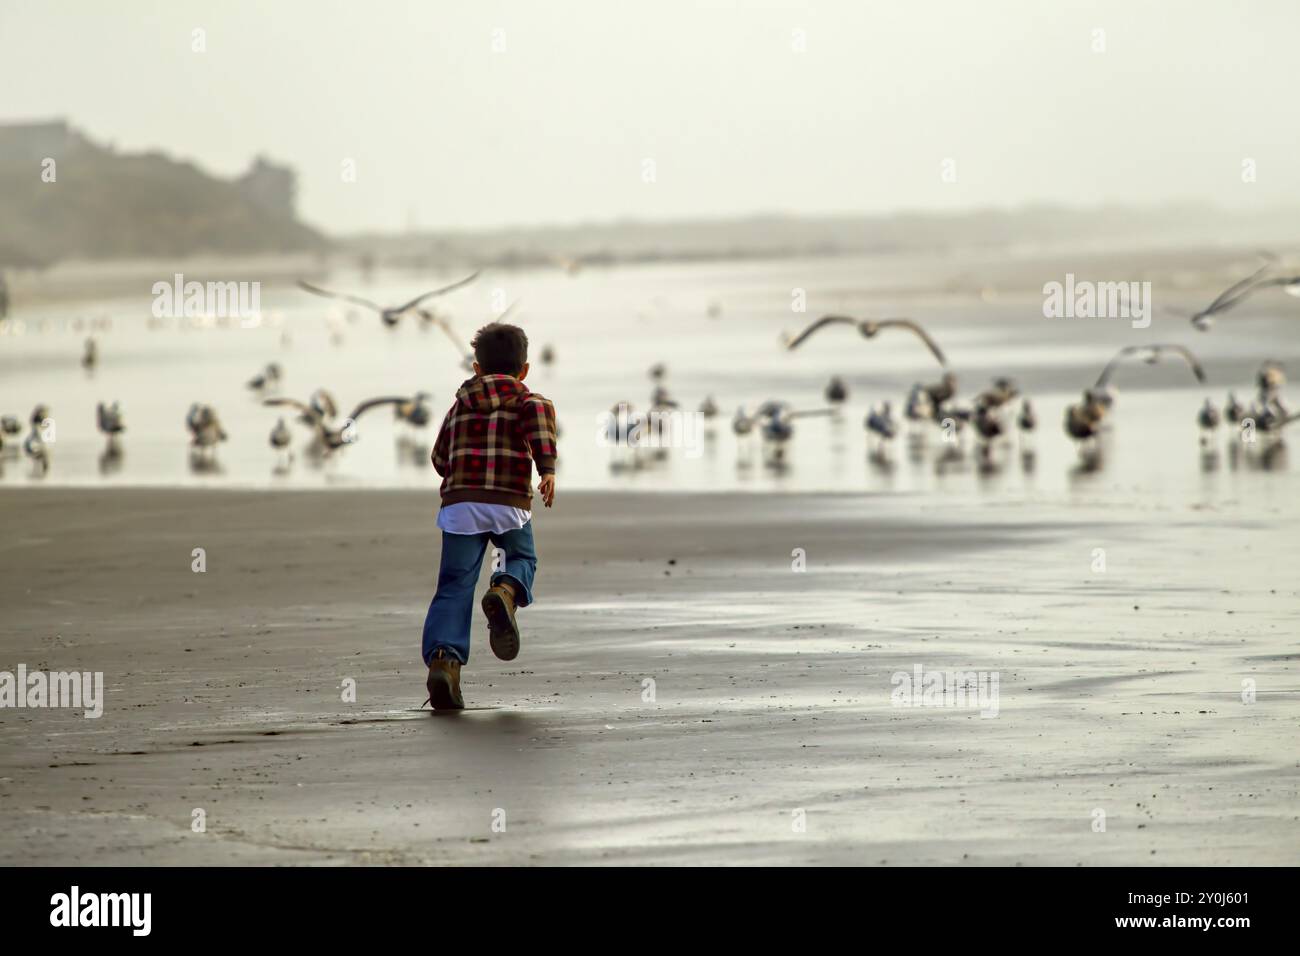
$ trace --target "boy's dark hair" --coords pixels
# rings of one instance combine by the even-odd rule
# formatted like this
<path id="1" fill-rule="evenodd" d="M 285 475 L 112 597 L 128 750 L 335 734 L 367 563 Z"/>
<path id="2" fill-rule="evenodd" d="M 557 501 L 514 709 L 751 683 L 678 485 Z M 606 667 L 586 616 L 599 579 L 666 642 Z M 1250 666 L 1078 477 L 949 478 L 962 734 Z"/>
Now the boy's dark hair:
<path id="1" fill-rule="evenodd" d="M 519 327 L 505 323 L 493 322 L 479 329 L 470 343 L 482 374 L 496 374 L 517 375 L 527 362 L 528 350 L 528 340 L 524 331 Z"/>

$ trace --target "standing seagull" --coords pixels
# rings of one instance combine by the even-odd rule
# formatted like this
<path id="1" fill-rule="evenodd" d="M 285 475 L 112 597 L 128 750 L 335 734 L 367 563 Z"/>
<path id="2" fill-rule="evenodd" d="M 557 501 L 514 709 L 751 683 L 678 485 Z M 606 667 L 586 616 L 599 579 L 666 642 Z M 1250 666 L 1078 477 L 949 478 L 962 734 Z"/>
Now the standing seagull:
<path id="1" fill-rule="evenodd" d="M 606 418 L 604 439 L 607 445 L 615 450 L 611 452 L 609 467 L 611 471 L 616 472 L 639 469 L 643 463 L 641 459 L 641 433 L 643 421 L 642 417 L 634 412 L 633 404 L 623 401 L 614 405 L 607 414 Z"/>
<path id="2" fill-rule="evenodd" d="M 120 468 L 122 453 L 118 437 L 125 431 L 124 419 L 118 402 L 114 401 L 111 405 L 105 405 L 102 401 L 97 404 L 96 415 L 97 427 L 106 437 L 106 443 L 98 461 L 100 473 L 107 476 Z"/>
<path id="3" fill-rule="evenodd" d="M 1018 426 L 1022 435 L 1027 435 L 1035 430 L 1037 422 L 1035 414 L 1028 398 L 1023 398 L 1021 404 L 1021 409 L 1017 421 Z"/>
<path id="4" fill-rule="evenodd" d="M 85 340 L 83 355 L 81 361 L 82 366 L 89 371 L 94 369 L 98 361 L 98 354 L 97 343 L 93 337 L 90 337 Z"/>
<path id="5" fill-rule="evenodd" d="M 269 440 L 271 447 L 281 454 L 281 467 L 287 466 L 292 459 L 292 453 L 289 448 L 291 440 L 290 431 L 283 418 L 280 418 L 270 433 Z"/>
<path id="6" fill-rule="evenodd" d="M 24 441 L 23 448 L 27 456 L 32 459 L 34 472 L 42 476 L 49 470 L 49 456 L 46 444 L 38 430 L 34 427 Z"/>
<path id="7" fill-rule="evenodd" d="M 468 284 L 476 279 L 480 273 L 476 271 L 467 277 L 451 284 L 422 294 L 401 306 L 386 308 L 364 298 L 347 294 L 336 293 L 313 285 L 302 280 L 298 282 L 299 287 L 315 295 L 347 301 L 359 305 L 377 312 L 386 326 L 391 328 L 398 325 L 402 316 L 427 299 L 446 294 Z"/>
<path id="8" fill-rule="evenodd" d="M 748 436 L 752 433 L 756 418 L 746 414 L 742 405 L 737 410 L 732 420 L 732 429 L 734 434 L 738 437 Z"/>
<path id="9" fill-rule="evenodd" d="M 29 419 L 30 431 L 23 443 L 23 450 L 32 461 L 36 473 L 43 476 L 49 469 L 49 456 L 44 434 L 45 429 L 52 426 L 49 407 L 42 403 L 34 407 Z"/>
<path id="10" fill-rule="evenodd" d="M 1260 367 L 1256 379 L 1259 396 L 1262 401 L 1268 402 L 1277 400 L 1282 388 L 1286 383 L 1285 371 L 1281 364 L 1272 360 L 1266 360 Z"/>
<path id="11" fill-rule="evenodd" d="M 107 438 L 110 445 L 115 444 L 118 436 L 125 431 L 124 421 L 119 402 L 114 401 L 110 406 L 100 401 L 97 406 L 97 427 Z"/>
<path id="12" fill-rule="evenodd" d="M 1021 455 L 1022 464 L 1031 468 L 1035 455 L 1034 440 L 1033 436 L 1037 425 L 1037 418 L 1029 399 L 1022 397 L 1019 415 L 1017 416 L 1016 423 L 1018 427 L 1018 443 Z"/>
<path id="13" fill-rule="evenodd" d="M 975 401 L 977 405 L 982 405 L 990 409 L 998 408 L 1019 396 L 1018 387 L 1012 379 L 1005 377 L 999 377 L 994 379 L 992 387 L 978 395 Z"/>
<path id="14" fill-rule="evenodd" d="M 1085 447 L 1094 443 L 1100 431 L 1108 406 L 1093 390 L 1085 390 L 1081 402 L 1067 406 L 1064 423 L 1066 434 L 1078 443 L 1080 454 L 1084 454 Z"/>
<path id="15" fill-rule="evenodd" d="M 772 463 L 779 465 L 784 461 L 786 445 L 793 436 L 794 431 L 793 420 L 797 418 L 834 414 L 834 410 L 829 408 L 799 411 L 791 410 L 786 402 L 770 400 L 761 405 L 756 414 L 762 436 L 769 449 Z"/>
<path id="16" fill-rule="evenodd" d="M 1202 446 L 1207 446 L 1220 423 L 1220 412 L 1213 404 L 1211 399 L 1207 398 L 1198 414 L 1198 423 L 1202 431 L 1201 440 Z"/>
<path id="17" fill-rule="evenodd" d="M 875 437 L 875 452 L 884 455 L 886 449 L 896 436 L 898 430 L 896 421 L 893 417 L 890 401 L 884 401 L 878 410 L 873 408 L 865 418 L 864 425 L 868 432 Z"/>
<path id="18" fill-rule="evenodd" d="M 282 376 L 281 366 L 275 362 L 271 362 L 262 371 L 247 382 L 247 388 L 259 393 L 276 389 Z"/>
<path id="19" fill-rule="evenodd" d="M 14 437 L 20 434 L 22 426 L 19 417 L 12 415 L 5 415 L 0 418 L 0 434 L 11 437 Z"/>
<path id="20" fill-rule="evenodd" d="M 1234 426 L 1239 426 L 1242 420 L 1246 417 L 1247 411 L 1245 407 L 1239 402 L 1234 393 L 1229 392 L 1224 408 L 1223 412 L 1226 422 Z"/>
<path id="21" fill-rule="evenodd" d="M 929 395 L 925 387 L 919 383 L 914 383 L 908 395 L 904 409 L 904 413 L 910 425 L 914 426 L 931 418 L 933 411 Z"/>
<path id="22" fill-rule="evenodd" d="M 214 457 L 216 445 L 226 440 L 228 436 L 222 427 L 214 408 L 208 404 L 193 403 L 186 416 L 186 424 L 191 434 L 191 444 L 197 456 L 202 456 L 206 453 L 209 457 Z"/>
<path id="23" fill-rule="evenodd" d="M 739 406 L 732 418 L 731 427 L 736 438 L 737 456 L 737 466 L 741 468 L 748 468 L 752 463 L 754 444 L 753 435 L 758 416 L 747 415 L 744 406 Z"/>
<path id="24" fill-rule="evenodd" d="M 831 378 L 825 387 L 824 394 L 826 401 L 833 404 L 840 404 L 846 401 L 848 397 L 848 391 L 847 386 L 844 381 L 840 376 L 836 375 Z"/>
<path id="25" fill-rule="evenodd" d="M 937 422 L 941 421 L 949 403 L 956 397 L 957 377 L 951 372 L 945 372 L 939 382 L 922 387 L 928 401 L 932 419 Z"/>

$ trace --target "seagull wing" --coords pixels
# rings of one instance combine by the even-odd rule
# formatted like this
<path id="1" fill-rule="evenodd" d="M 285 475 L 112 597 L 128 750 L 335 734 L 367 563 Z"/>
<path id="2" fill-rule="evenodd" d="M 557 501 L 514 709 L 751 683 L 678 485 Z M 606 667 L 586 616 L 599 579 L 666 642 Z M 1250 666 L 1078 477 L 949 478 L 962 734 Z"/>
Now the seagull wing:
<path id="1" fill-rule="evenodd" d="M 1233 300 L 1232 305 L 1241 298 L 1258 290 L 1270 287 L 1279 287 L 1300 286 L 1300 275 L 1295 275 L 1291 276 L 1276 276 L 1260 280 L 1252 286 L 1244 293 Z"/>
<path id="2" fill-rule="evenodd" d="M 473 352 L 458 335 L 452 326 L 449 320 L 445 318 L 437 318 L 436 325 L 455 346 L 460 353 L 465 356 L 470 356 Z"/>
<path id="3" fill-rule="evenodd" d="M 1187 362 L 1198 382 L 1202 384 L 1206 382 L 1205 372 L 1199 361 L 1189 349 L 1179 344 L 1155 346 L 1157 351 L 1168 351 L 1178 354 Z"/>
<path id="4" fill-rule="evenodd" d="M 473 281 L 480 275 L 480 271 L 476 271 L 465 278 L 446 286 L 424 293 L 405 304 L 391 311 L 395 313 L 405 313 L 423 301 L 429 298 L 446 294 Z"/>
<path id="5" fill-rule="evenodd" d="M 816 320 L 795 337 L 786 341 L 787 350 L 792 350 L 800 345 L 804 341 L 821 328 L 833 324 L 842 324 L 859 325 L 858 320 L 847 316 L 827 315 Z"/>
<path id="6" fill-rule="evenodd" d="M 1251 287 L 1269 270 L 1273 267 L 1273 261 L 1268 261 L 1257 270 L 1245 278 L 1235 283 L 1225 290 L 1206 308 L 1202 314 L 1210 314 L 1235 305 L 1241 296 L 1253 291 Z"/>
<path id="7" fill-rule="evenodd" d="M 315 295 L 347 301 L 373 310 L 382 313 L 382 307 L 371 301 L 364 298 L 345 294 L 336 293 L 315 286 L 300 279 L 297 284 L 301 288 Z"/>
<path id="8" fill-rule="evenodd" d="M 1228 311 L 1257 292 L 1272 285 L 1285 285 L 1288 280 L 1264 279 L 1240 291 L 1234 296 L 1218 305 L 1214 311 L 1215 315 Z"/>
<path id="9" fill-rule="evenodd" d="M 1199 361 L 1184 345 L 1166 343 L 1162 344 L 1128 346 L 1120 350 L 1109 362 L 1098 379 L 1094 388 L 1100 389 L 1106 385 L 1110 377 L 1127 356 L 1141 352 L 1149 352 L 1153 361 L 1166 351 L 1177 354 L 1187 362 L 1198 382 L 1204 384 L 1206 380 L 1205 372 Z"/>
<path id="10" fill-rule="evenodd" d="M 290 398 L 270 398 L 262 402 L 263 406 L 280 407 L 292 407 L 301 413 L 303 418 L 294 420 L 320 434 L 324 434 L 325 430 L 324 423 L 318 415 L 317 411 L 308 404 Z"/>
<path id="11" fill-rule="evenodd" d="M 1094 388 L 1099 389 L 1104 388 L 1110 377 L 1127 356 L 1148 347 L 1144 346 L 1128 346 L 1123 348 L 1112 357 L 1106 365 L 1095 383 Z"/>
<path id="12" fill-rule="evenodd" d="M 291 407 L 303 413 L 314 417 L 317 413 L 307 404 L 293 399 L 285 398 L 270 398 L 261 402 L 265 406 L 286 406 Z"/>
<path id="13" fill-rule="evenodd" d="M 921 326 L 911 319 L 898 318 L 878 320 L 876 324 L 881 327 L 897 327 L 909 329 L 921 339 L 945 370 L 948 366 L 945 356 L 935 341 Z"/>
<path id="14" fill-rule="evenodd" d="M 366 400 L 357 405 L 347 417 L 351 422 L 356 422 L 363 413 L 372 408 L 384 405 L 400 404 L 412 400 L 408 397 L 381 397 Z"/>

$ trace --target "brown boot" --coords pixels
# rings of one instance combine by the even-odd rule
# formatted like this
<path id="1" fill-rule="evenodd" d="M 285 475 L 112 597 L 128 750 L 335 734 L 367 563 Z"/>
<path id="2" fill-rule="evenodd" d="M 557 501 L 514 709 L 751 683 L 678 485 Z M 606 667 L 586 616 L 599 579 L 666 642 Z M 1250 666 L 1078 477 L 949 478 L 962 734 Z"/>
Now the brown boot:
<path id="1" fill-rule="evenodd" d="M 503 581 L 492 586 L 482 599 L 481 606 L 488 620 L 490 635 L 490 645 L 495 656 L 504 661 L 511 661 L 518 655 L 520 646 L 520 635 L 515 618 L 516 603 L 513 588 Z"/>
<path id="2" fill-rule="evenodd" d="M 435 652 L 435 658 L 430 662 L 426 686 L 434 710 L 464 710 L 464 703 L 460 688 L 460 679 L 461 663 L 442 649 Z"/>

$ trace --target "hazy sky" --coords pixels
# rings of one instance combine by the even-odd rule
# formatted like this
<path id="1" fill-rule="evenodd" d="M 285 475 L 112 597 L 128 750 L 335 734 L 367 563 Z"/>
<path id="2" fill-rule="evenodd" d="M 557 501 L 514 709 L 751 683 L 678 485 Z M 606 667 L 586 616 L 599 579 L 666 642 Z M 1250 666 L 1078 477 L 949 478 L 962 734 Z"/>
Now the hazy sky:
<path id="1" fill-rule="evenodd" d="M 1229 206 L 1292 203 L 1300 197 L 1300 141 L 1293 116 L 1300 79 L 1300 3 L 1289 0 L 1122 2 L 847 0 L 828 2 L 637 0 L 247 0 L 0 0 L 0 121 L 64 115 L 92 135 L 127 149 L 159 148 L 223 175 L 235 174 L 259 151 L 297 167 L 303 217 L 333 233 L 369 228 L 456 227 L 610 219 L 699 217 L 768 211 L 838 213 L 1008 205 L 1040 200 L 1086 204 L 1109 200 L 1205 199 Z M 205 30 L 206 52 L 191 51 L 195 28 Z M 1245 159 L 1254 160 L 1258 181 L 1242 183 Z M 943 181 L 944 160 L 955 160 L 956 183 Z M 355 161 L 356 182 L 343 182 L 343 162 Z M 643 182 L 647 159 L 654 161 L 655 183 Z"/>

